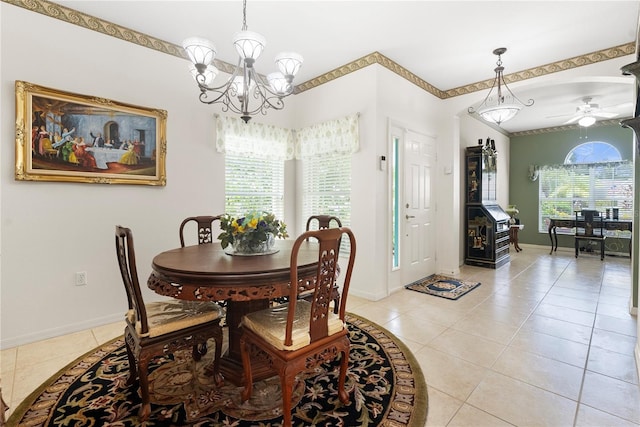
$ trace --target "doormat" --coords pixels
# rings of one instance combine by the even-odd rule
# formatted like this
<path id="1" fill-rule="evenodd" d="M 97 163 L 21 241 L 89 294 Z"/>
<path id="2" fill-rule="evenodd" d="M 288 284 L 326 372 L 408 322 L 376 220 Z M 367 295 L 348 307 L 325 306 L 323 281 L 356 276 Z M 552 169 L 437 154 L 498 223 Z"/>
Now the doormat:
<path id="1" fill-rule="evenodd" d="M 456 300 L 477 287 L 482 283 L 478 282 L 468 282 L 462 281 L 446 276 L 434 274 L 404 286 L 405 288 L 416 291 L 452 300 Z"/>

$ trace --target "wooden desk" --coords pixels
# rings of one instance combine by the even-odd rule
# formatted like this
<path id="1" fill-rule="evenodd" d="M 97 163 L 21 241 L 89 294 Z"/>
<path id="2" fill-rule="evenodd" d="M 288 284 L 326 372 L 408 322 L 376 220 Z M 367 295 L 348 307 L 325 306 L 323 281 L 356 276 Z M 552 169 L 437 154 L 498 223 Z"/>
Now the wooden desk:
<path id="1" fill-rule="evenodd" d="M 573 218 L 549 218 L 549 222 L 548 231 L 551 243 L 551 250 L 550 254 L 557 250 L 557 239 L 556 228 L 559 227 L 567 228 L 584 227 L 584 221 L 580 219 L 577 220 Z M 604 229 L 610 231 L 625 231 L 632 232 L 632 220 L 618 220 L 604 219 L 603 221 Z M 629 248 L 629 253 L 631 256 L 631 241 L 630 239 Z"/>
<path id="2" fill-rule="evenodd" d="M 275 247 L 280 251 L 274 254 L 257 256 L 231 256 L 224 252 L 219 242 L 173 249 L 159 254 L 153 259 L 152 266 L 153 270 L 147 282 L 149 288 L 159 294 L 185 300 L 216 301 L 227 300 L 226 322 L 229 330 L 229 348 L 221 360 L 221 371 L 226 379 L 237 385 L 243 384 L 243 373 L 239 342 L 240 334 L 239 324 L 245 314 L 268 307 L 270 299 L 289 295 L 290 264 L 291 250 L 294 240 L 277 240 Z M 308 278 L 315 276 L 318 257 L 317 245 L 306 241 L 300 249 L 298 261 L 299 286 L 308 288 L 310 284 Z M 268 366 L 260 364 L 258 359 L 257 365 L 252 363 L 254 380 L 271 377 L 274 373 Z"/>

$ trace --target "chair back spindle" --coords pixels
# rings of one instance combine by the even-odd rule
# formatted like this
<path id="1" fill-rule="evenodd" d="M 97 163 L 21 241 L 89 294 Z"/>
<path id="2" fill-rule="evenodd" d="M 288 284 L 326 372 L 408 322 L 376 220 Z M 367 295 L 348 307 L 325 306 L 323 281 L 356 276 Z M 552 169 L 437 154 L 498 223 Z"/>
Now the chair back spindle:
<path id="1" fill-rule="evenodd" d="M 216 216 L 195 216 L 184 219 L 180 225 L 179 232 L 181 247 L 185 247 L 184 230 L 185 226 L 190 222 L 195 222 L 197 225 L 198 244 L 212 244 L 214 239 L 213 232 L 213 224 L 216 220 L 220 221 L 221 215 Z"/>

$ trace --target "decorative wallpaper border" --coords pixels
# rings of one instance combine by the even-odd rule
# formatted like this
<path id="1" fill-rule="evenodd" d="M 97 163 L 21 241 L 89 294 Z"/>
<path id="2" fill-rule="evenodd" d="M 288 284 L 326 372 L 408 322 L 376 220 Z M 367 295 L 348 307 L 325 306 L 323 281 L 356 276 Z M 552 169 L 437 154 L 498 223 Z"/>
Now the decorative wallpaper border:
<path id="1" fill-rule="evenodd" d="M 29 10 L 56 19 L 91 30 L 148 48 L 167 54 L 188 60 L 187 56 L 182 47 L 171 43 L 113 23 L 46 0 L 0 0 L 3 2 Z M 220 70 L 226 73 L 232 73 L 236 66 L 216 59 L 213 64 Z"/>
<path id="2" fill-rule="evenodd" d="M 600 62 L 632 54 L 635 53 L 635 42 L 630 42 L 625 44 L 593 52 L 540 66 L 510 74 L 504 75 L 505 83 L 511 83 L 521 81 L 575 68 Z M 445 98 L 449 98 L 491 88 L 494 78 L 448 90 L 447 89 Z"/>
<path id="3" fill-rule="evenodd" d="M 142 33 L 46 0 L 0 0 L 4 2 L 16 6 L 95 31 L 171 55 L 182 58 L 187 59 L 182 47 Z M 429 93 L 441 99 L 446 99 L 490 88 L 493 83 L 493 78 L 443 91 L 435 87 L 400 65 L 378 52 L 374 52 L 362 57 L 296 86 L 295 93 L 300 93 L 341 77 L 373 64 L 378 64 L 390 70 Z M 517 82 L 575 68 L 600 62 L 635 53 L 635 41 L 621 45 L 589 53 L 510 74 L 504 76 L 506 83 Z M 236 66 L 216 59 L 214 63 L 217 68 L 226 73 L 232 73 Z"/>
<path id="4" fill-rule="evenodd" d="M 330 81 L 359 70 L 373 64 L 378 64 L 388 69 L 424 90 L 441 99 L 446 97 L 446 93 L 435 87 L 422 79 L 410 71 L 380 53 L 376 51 L 358 59 L 296 86 L 296 94 L 319 86 Z"/>
<path id="5" fill-rule="evenodd" d="M 528 130 L 524 131 L 514 132 L 508 134 L 509 137 L 536 135 L 561 131 L 573 130 L 581 128 L 576 124 L 571 124 L 573 125 L 558 126 L 539 129 Z M 592 125 L 591 128 L 595 127 L 617 125 L 615 126 L 620 126 L 620 122 L 627 118 L 615 118 L 617 119 L 601 120 Z"/>

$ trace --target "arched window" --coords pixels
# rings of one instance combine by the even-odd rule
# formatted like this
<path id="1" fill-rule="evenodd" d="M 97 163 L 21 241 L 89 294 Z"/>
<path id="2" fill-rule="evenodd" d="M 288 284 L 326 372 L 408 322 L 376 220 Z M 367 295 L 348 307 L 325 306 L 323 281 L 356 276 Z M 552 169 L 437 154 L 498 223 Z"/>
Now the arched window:
<path id="1" fill-rule="evenodd" d="M 539 175 L 539 231 L 545 233 L 548 229 L 548 218 L 553 217 L 573 217 L 576 210 L 594 209 L 604 213 L 607 209 L 616 208 L 620 219 L 633 219 L 633 164 L 629 161 L 624 161 L 618 149 L 609 143 L 600 141 L 592 141 L 578 145 L 567 154 L 564 164 L 541 167 Z"/>
<path id="2" fill-rule="evenodd" d="M 573 164 L 596 163 L 618 161 L 622 160 L 619 150 L 609 143 L 598 141 L 594 141 L 581 144 L 572 149 L 567 155 L 563 164 Z"/>

